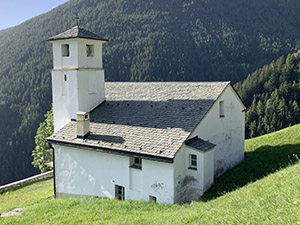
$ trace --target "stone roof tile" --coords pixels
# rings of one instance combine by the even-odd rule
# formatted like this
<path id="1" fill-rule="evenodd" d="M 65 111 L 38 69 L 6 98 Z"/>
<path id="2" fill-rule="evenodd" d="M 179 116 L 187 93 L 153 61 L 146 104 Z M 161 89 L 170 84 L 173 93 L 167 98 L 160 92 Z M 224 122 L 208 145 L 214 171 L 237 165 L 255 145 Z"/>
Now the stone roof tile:
<path id="1" fill-rule="evenodd" d="M 186 145 L 197 149 L 204 152 L 211 149 L 216 146 L 216 145 L 208 141 L 206 141 L 198 137 L 194 137 L 190 139 L 185 141 L 185 143 Z"/>
<path id="2" fill-rule="evenodd" d="M 218 97 L 230 82 L 159 82 L 135 83 L 125 82 L 121 83 L 115 82 L 105 84 L 106 92 L 106 101 L 91 112 L 91 121 L 90 128 L 91 134 L 86 138 L 87 142 L 77 139 L 76 134 L 76 122 L 70 122 L 55 134 L 47 139 L 51 143 L 80 144 L 86 147 L 91 147 L 97 149 L 111 149 L 123 154 L 135 153 L 151 157 L 173 159 L 184 141 L 188 138 L 190 134 L 202 119 Z"/>
<path id="3" fill-rule="evenodd" d="M 90 39 L 97 40 L 107 41 L 109 40 L 105 39 L 94 33 L 86 30 L 77 26 L 74 27 L 64 32 L 49 38 L 48 41 L 63 40 L 63 39 L 78 38 Z"/>

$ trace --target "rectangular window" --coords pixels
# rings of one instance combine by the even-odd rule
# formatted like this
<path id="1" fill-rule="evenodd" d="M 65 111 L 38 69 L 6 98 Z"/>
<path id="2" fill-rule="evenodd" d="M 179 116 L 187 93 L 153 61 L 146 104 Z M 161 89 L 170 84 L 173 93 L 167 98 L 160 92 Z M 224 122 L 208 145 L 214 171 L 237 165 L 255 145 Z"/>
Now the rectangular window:
<path id="1" fill-rule="evenodd" d="M 67 76 L 66 74 L 63 74 L 61 81 L 62 80 L 61 86 L 62 88 L 62 96 L 66 96 L 68 91 L 68 87 Z"/>
<path id="2" fill-rule="evenodd" d="M 130 167 L 140 169 L 142 169 L 142 159 L 137 157 L 133 157 L 131 158 L 130 159 Z"/>
<path id="3" fill-rule="evenodd" d="M 115 199 L 121 200 L 125 200 L 125 188 L 123 186 L 115 185 Z"/>
<path id="4" fill-rule="evenodd" d="M 69 44 L 63 44 L 62 47 L 62 56 L 65 57 L 69 57 L 70 55 L 69 48 Z"/>
<path id="5" fill-rule="evenodd" d="M 219 114 L 220 118 L 226 117 L 225 116 L 224 101 L 220 101 L 219 104 Z"/>
<path id="6" fill-rule="evenodd" d="M 157 202 L 157 198 L 155 196 L 151 196 L 150 194 L 149 198 L 149 202 L 155 202 L 156 203 Z"/>
<path id="7" fill-rule="evenodd" d="M 86 53 L 88 57 L 93 57 L 94 55 L 94 45 L 86 45 Z"/>
<path id="8" fill-rule="evenodd" d="M 189 169 L 197 170 L 197 155 L 191 154 L 189 156 Z"/>

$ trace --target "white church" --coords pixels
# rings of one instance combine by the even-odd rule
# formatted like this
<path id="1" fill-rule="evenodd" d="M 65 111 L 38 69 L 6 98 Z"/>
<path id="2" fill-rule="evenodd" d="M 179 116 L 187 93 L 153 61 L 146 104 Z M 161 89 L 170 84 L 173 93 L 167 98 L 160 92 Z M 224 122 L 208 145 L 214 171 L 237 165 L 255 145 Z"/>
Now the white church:
<path id="1" fill-rule="evenodd" d="M 170 204 L 188 202 L 198 199 L 214 183 L 214 179 L 244 160 L 244 141 L 245 107 L 230 82 L 105 82 L 104 71 L 102 60 L 102 46 L 107 40 L 76 26 L 71 29 L 48 39 L 53 45 L 53 56 L 52 85 L 55 133 L 46 140 L 54 147 L 54 189 L 56 198 L 95 196 L 107 198 L 142 200 Z"/>

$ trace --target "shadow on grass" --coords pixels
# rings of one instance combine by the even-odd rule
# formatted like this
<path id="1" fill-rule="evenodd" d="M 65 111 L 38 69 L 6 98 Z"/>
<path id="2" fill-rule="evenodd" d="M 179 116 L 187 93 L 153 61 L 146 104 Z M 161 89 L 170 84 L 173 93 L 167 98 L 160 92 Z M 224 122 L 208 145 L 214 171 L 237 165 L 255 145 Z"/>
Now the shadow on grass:
<path id="1" fill-rule="evenodd" d="M 230 192 L 234 190 L 244 186 L 251 182 L 253 182 L 290 165 L 298 162 L 297 158 L 292 155 L 297 154 L 300 158 L 300 144 L 294 145 L 270 146 L 268 145 L 262 146 L 251 152 L 245 152 L 245 160 L 241 164 L 224 174 L 220 177 L 215 179 L 214 185 L 201 197 L 200 201 L 208 201 L 217 198 L 225 193 Z"/>

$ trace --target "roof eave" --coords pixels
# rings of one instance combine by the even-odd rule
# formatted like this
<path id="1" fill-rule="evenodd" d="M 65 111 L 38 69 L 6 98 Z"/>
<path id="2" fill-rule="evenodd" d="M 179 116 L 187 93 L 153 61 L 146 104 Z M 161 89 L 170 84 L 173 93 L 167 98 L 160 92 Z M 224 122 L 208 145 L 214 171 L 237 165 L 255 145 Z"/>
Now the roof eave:
<path id="1" fill-rule="evenodd" d="M 94 38 L 78 37 L 66 37 L 64 38 L 50 38 L 46 40 L 46 41 L 50 42 L 63 40 L 74 39 L 78 39 L 76 38 L 83 39 L 94 40 L 99 41 L 108 42 L 108 39 L 100 38 Z"/>
<path id="2" fill-rule="evenodd" d="M 245 111 L 247 108 L 245 105 L 245 104 L 239 94 L 236 90 L 231 83 L 230 81 L 230 87 L 231 87 L 233 91 L 236 95 L 240 103 L 244 109 Z"/>
<path id="3" fill-rule="evenodd" d="M 47 143 L 60 145 L 68 147 L 74 147 L 82 149 L 87 150 L 102 152 L 119 155 L 134 157 L 138 157 L 154 161 L 158 161 L 168 163 L 173 163 L 174 159 L 174 158 L 163 157 L 150 155 L 143 153 L 129 152 L 121 150 L 115 149 L 106 148 L 98 146 L 94 146 L 85 144 L 77 143 L 71 143 L 66 141 L 54 140 L 50 138 L 47 138 L 46 141 Z"/>
<path id="4" fill-rule="evenodd" d="M 216 145 L 212 147 L 205 150 L 202 150 L 192 146 L 185 144 L 186 147 L 193 149 L 204 154 L 205 153 L 209 152 L 215 148 L 216 146 Z"/>

